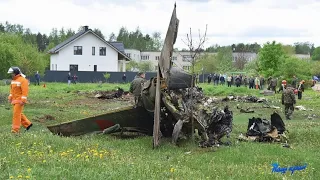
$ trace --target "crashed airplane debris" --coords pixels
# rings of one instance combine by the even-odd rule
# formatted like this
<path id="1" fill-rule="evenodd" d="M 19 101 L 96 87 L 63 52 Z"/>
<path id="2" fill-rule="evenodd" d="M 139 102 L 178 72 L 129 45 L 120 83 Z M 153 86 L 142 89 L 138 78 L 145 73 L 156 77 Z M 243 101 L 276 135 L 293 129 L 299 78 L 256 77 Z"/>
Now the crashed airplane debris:
<path id="1" fill-rule="evenodd" d="M 260 98 L 253 96 L 235 96 L 231 95 L 229 96 L 228 96 L 222 99 L 222 101 L 232 101 L 241 102 L 245 102 L 260 103 L 267 102 L 266 98 Z"/>
<path id="2" fill-rule="evenodd" d="M 179 69 L 171 67 L 172 63 L 171 58 L 173 48 L 177 35 L 179 21 L 176 16 L 176 7 L 175 5 L 172 15 L 160 58 L 158 68 L 157 77 L 152 78 L 143 84 L 141 95 L 143 107 L 134 108 L 130 106 L 100 115 L 79 120 L 47 127 L 51 132 L 66 136 L 73 136 L 96 132 L 103 134 L 109 134 L 127 131 L 153 135 L 153 143 L 154 147 L 159 145 L 160 136 L 172 137 L 172 142 L 176 144 L 179 139 L 190 135 L 193 131 L 191 127 L 193 123 L 192 118 L 194 119 L 194 127 L 201 137 L 199 144 L 200 147 L 208 147 L 221 144 L 221 138 L 225 136 L 229 137 L 232 130 L 233 113 L 227 106 L 219 108 L 219 102 L 212 98 L 205 97 L 201 88 L 194 86 L 194 82 L 191 75 Z M 102 97 L 102 95 L 98 95 L 97 98 Z M 114 97 L 118 95 L 110 95 Z"/>
<path id="3" fill-rule="evenodd" d="M 97 94 L 93 97 L 100 99 L 111 99 L 120 98 L 124 95 L 130 94 L 128 93 L 130 92 L 125 92 L 122 88 L 118 88 L 118 90 L 114 91 L 102 91 L 96 92 Z"/>
<path id="4" fill-rule="evenodd" d="M 275 112 L 271 115 L 271 121 L 264 119 L 258 118 L 252 117 L 254 118 L 249 119 L 247 131 L 246 135 L 245 137 L 242 133 L 238 138 L 240 140 L 248 141 L 269 142 L 280 142 L 285 141 L 285 143 L 288 139 L 285 133 L 286 130 L 285 125 L 280 116 L 280 115 Z"/>

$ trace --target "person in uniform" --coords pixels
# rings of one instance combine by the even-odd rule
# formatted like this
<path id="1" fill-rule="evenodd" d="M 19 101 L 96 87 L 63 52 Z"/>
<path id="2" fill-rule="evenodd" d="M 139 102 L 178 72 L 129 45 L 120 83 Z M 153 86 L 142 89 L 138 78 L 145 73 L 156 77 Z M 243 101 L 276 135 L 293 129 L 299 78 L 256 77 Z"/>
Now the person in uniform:
<path id="1" fill-rule="evenodd" d="M 282 103 L 285 107 L 285 115 L 287 120 L 290 120 L 291 118 L 291 116 L 294 110 L 294 104 L 296 104 L 296 101 L 294 92 L 294 88 L 290 87 L 287 87 L 287 86 L 285 83 L 282 95 Z"/>
<path id="2" fill-rule="evenodd" d="M 131 83 L 130 88 L 130 93 L 132 93 L 134 95 L 135 107 L 141 106 L 143 105 L 141 100 L 141 96 L 142 84 L 146 81 L 145 78 L 145 73 L 141 72 L 139 72 L 135 78 Z"/>
<path id="3" fill-rule="evenodd" d="M 277 79 L 276 78 L 272 78 L 270 82 L 270 86 L 271 90 L 275 92 L 276 94 L 277 90 L 276 92 L 277 83 Z"/>
<path id="4" fill-rule="evenodd" d="M 28 92 L 29 90 L 28 81 L 25 77 L 25 75 L 21 73 L 20 69 L 17 67 L 10 67 L 8 71 L 9 74 L 12 74 L 12 78 L 10 90 L 10 94 L 7 101 L 13 105 L 13 113 L 12 128 L 11 132 L 14 133 L 19 133 L 21 124 L 27 129 L 25 130 L 29 130 L 32 125 L 32 124 L 22 112 L 23 112 L 24 105 L 26 104 L 27 100 Z"/>
<path id="5" fill-rule="evenodd" d="M 293 88 L 297 88 L 297 82 L 298 80 L 294 74 L 292 81 L 292 86 Z"/>

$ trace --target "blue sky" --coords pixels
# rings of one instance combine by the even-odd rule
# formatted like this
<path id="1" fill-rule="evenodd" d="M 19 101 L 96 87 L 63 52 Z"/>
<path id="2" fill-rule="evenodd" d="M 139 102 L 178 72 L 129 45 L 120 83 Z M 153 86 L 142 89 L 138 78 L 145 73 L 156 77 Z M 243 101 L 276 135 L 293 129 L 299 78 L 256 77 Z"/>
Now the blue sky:
<path id="1" fill-rule="evenodd" d="M 198 29 L 204 31 L 206 24 L 208 24 L 207 41 L 205 45 L 207 47 L 213 44 L 228 45 L 235 43 L 252 43 L 257 42 L 261 44 L 266 42 L 275 40 L 284 44 L 292 44 L 295 42 L 303 42 L 307 41 L 315 43 L 316 46 L 320 46 L 320 27 L 318 19 L 320 16 L 320 0 L 175 0 L 105 0 L 0 0 L 0 22 L 8 21 L 12 23 L 18 23 L 30 28 L 34 32 L 41 31 L 39 32 L 49 33 L 53 27 L 62 28 L 60 27 L 71 28 L 76 30 L 82 25 L 88 25 L 92 28 L 100 28 L 106 37 L 112 32 L 118 33 L 121 26 L 125 26 L 131 31 L 135 30 L 138 25 L 144 33 L 151 33 L 157 31 L 161 32 L 163 38 L 164 37 L 168 26 L 174 3 L 177 2 L 177 15 L 180 21 L 178 38 L 175 47 L 182 48 L 186 47 L 183 42 L 190 27 L 193 29 L 194 36 L 198 37 Z"/>

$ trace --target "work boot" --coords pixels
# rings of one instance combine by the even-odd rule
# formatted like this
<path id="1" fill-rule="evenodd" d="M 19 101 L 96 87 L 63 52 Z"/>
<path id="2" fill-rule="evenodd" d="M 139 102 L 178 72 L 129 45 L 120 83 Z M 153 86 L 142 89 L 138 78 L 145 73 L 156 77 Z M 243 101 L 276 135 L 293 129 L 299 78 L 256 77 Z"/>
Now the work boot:
<path id="1" fill-rule="evenodd" d="M 27 132 L 33 125 L 32 122 L 26 129 Z"/>

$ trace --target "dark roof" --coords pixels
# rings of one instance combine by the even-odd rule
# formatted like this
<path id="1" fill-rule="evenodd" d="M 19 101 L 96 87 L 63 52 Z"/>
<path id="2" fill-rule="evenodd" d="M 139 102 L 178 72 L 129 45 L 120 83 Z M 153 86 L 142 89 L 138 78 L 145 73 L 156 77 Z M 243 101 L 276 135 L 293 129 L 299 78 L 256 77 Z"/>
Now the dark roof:
<path id="1" fill-rule="evenodd" d="M 60 49 L 77 38 L 81 36 L 87 32 L 84 30 L 83 30 L 79 32 L 69 38 L 56 46 L 48 51 L 48 53 L 53 54 L 53 53 L 57 53 L 59 50 Z"/>
<path id="2" fill-rule="evenodd" d="M 100 37 L 90 29 L 86 30 L 83 30 L 77 33 L 63 42 L 59 44 L 53 48 L 48 51 L 48 53 L 53 54 L 59 52 L 59 50 L 81 36 L 89 32 L 90 32 L 96 36 L 98 38 L 104 42 L 109 45 L 115 50 L 119 53 L 125 58 L 129 60 L 131 59 L 125 54 L 124 48 L 124 44 L 121 42 L 108 42 L 103 39 Z"/>
<path id="3" fill-rule="evenodd" d="M 109 42 L 110 44 L 120 51 L 120 52 L 125 53 L 125 51 L 124 44 L 121 42 Z"/>

